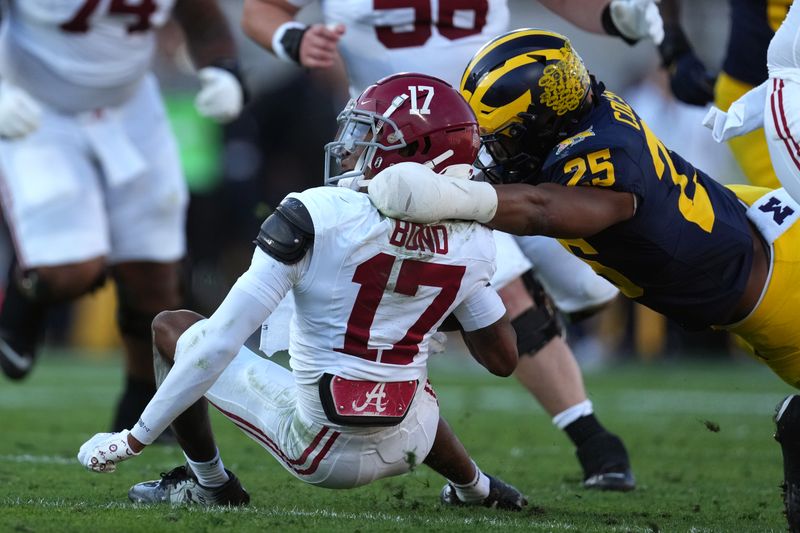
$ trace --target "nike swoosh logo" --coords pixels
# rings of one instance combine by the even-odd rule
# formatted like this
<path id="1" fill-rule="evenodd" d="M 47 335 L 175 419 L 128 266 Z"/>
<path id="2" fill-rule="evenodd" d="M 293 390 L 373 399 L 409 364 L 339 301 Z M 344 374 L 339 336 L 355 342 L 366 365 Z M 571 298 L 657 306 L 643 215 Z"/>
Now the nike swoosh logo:
<path id="1" fill-rule="evenodd" d="M 25 372 L 31 368 L 33 364 L 33 358 L 25 357 L 20 355 L 7 344 L 4 340 L 0 338 L 0 356 L 14 367 L 21 372 Z"/>

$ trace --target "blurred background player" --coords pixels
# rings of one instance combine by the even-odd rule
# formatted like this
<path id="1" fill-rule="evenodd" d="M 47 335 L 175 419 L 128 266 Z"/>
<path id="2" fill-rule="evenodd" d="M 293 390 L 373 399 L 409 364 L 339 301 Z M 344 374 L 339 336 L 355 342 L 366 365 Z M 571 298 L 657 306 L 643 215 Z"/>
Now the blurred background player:
<path id="1" fill-rule="evenodd" d="M 187 310 L 161 313 L 154 322 L 154 349 L 160 389 L 131 431 L 98 434 L 81 447 L 78 461 L 93 472 L 111 472 L 150 443 L 171 422 L 188 461 L 156 481 L 136 484 L 128 495 L 135 502 L 241 506 L 250 500 L 237 478 L 223 467 L 210 427 L 207 400 L 268 451 L 295 477 L 312 485 L 329 488 L 351 488 L 410 471 L 421 460 L 449 480 L 441 495 L 442 503 L 519 510 L 527 503 L 517 489 L 481 472 L 439 414 L 438 400 L 426 376 L 430 337 L 451 312 L 457 318 L 478 361 L 493 373 L 509 376 L 518 360 L 513 330 L 500 299 L 489 284 L 494 268 L 494 248 L 491 231 L 474 223 L 447 221 L 424 227 L 382 217 L 362 189 L 375 172 L 391 164 L 426 163 L 434 171 L 469 179 L 480 142 L 475 116 L 456 90 L 432 76 L 404 74 L 380 80 L 342 112 L 338 137 L 325 148 L 331 165 L 324 179 L 329 185 L 349 181 L 350 186 L 318 187 L 289 195 L 262 225 L 251 265 L 209 319 Z M 241 347 L 291 290 L 298 304 L 293 324 L 290 371 Z M 431 91 L 426 100 L 418 100 L 414 91 L 426 87 Z"/>
<path id="2" fill-rule="evenodd" d="M 783 22 L 770 42 L 767 55 L 767 66 L 770 78 L 731 104 L 727 112 L 713 106 L 703 122 L 711 129 L 714 139 L 721 143 L 763 128 L 773 168 L 780 183 L 796 201 L 800 200 L 800 11 L 792 6 Z"/>
<path id="3" fill-rule="evenodd" d="M 173 16 L 185 33 L 201 86 L 195 105 L 201 114 L 223 122 L 238 116 L 243 102 L 243 90 L 238 78 L 235 49 L 228 25 L 214 0 L 69 1 L 13 0 L 4 2 L 0 45 L 0 162 L 3 211 L 13 239 L 16 257 L 0 313 L 0 363 L 8 378 L 25 378 L 35 362 L 48 308 L 56 303 L 71 300 L 102 285 L 107 273 L 115 280 L 118 296 L 118 323 L 126 349 L 126 384 L 112 425 L 116 429 L 130 427 L 154 391 L 149 325 L 157 312 L 178 307 L 181 302 L 179 264 L 185 253 L 184 229 L 187 193 L 173 138 L 154 77 L 149 72 L 155 49 L 155 31 Z"/>
<path id="4" fill-rule="evenodd" d="M 659 5 L 664 21 L 665 37 L 659 48 L 663 64 L 670 73 L 671 87 L 676 97 L 687 103 L 703 106 L 713 101 L 720 110 L 727 111 L 731 104 L 750 90 L 767 80 L 768 74 L 766 63 L 768 46 L 775 31 L 784 19 L 793 0 L 730 0 L 730 30 L 721 71 L 716 77 L 710 72 L 697 56 L 692 45 L 693 34 L 686 35 L 681 26 L 681 0 L 662 0 Z M 734 156 L 749 181 L 754 185 L 772 188 L 780 187 L 769 158 L 769 152 L 763 131 L 754 131 L 746 135 L 730 139 L 729 144 Z"/>
<path id="5" fill-rule="evenodd" d="M 282 59 L 309 68 L 327 68 L 344 63 L 352 96 L 356 95 L 376 79 L 401 71 L 421 71 L 441 78 L 456 86 L 467 61 L 482 44 L 507 29 L 509 13 L 505 0 L 476 0 L 466 4 L 442 1 L 437 4 L 383 0 L 355 5 L 335 1 L 322 3 L 325 24 L 306 25 L 294 20 L 300 8 L 312 2 L 304 0 L 245 0 L 242 24 L 248 35 Z M 503 299 L 516 330 L 519 352 L 530 357 L 522 357 L 515 374 L 575 444 L 586 486 L 628 491 L 635 486 L 623 442 L 600 424 L 586 395 L 581 372 L 568 345 L 564 342 L 551 297 L 562 311 L 578 315 L 602 307 L 617 295 L 617 291 L 550 239 L 527 238 L 521 244 L 527 259 L 507 235 L 498 234 L 498 271 L 492 282 Z M 645 37 L 659 42 L 663 34 L 656 4 L 650 0 L 545 1 L 541 3 L 585 30 L 618 36 L 630 44 Z M 541 285 L 529 274 L 532 261 Z"/>

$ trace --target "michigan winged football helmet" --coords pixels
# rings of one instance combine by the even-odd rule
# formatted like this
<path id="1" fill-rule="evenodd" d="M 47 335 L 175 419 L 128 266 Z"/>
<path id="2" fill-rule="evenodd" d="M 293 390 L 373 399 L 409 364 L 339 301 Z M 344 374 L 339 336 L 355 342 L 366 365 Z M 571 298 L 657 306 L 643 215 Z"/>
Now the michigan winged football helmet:
<path id="1" fill-rule="evenodd" d="M 473 112 L 456 89 L 438 78 L 422 74 L 404 73 L 384 78 L 366 89 L 357 99 L 351 100 L 338 117 L 339 130 L 333 142 L 326 144 L 325 184 L 347 184 L 356 189 L 361 179 L 370 179 L 378 172 L 396 163 L 410 161 L 424 164 L 438 173 L 456 165 L 472 165 L 476 158 L 480 143 L 477 122 Z"/>
<path id="2" fill-rule="evenodd" d="M 559 141 L 568 136 L 571 128 L 590 107 L 587 96 L 591 88 L 590 76 L 583 62 L 566 37 L 557 33 L 535 29 L 520 29 L 499 36 L 482 47 L 469 63 L 462 77 L 460 91 L 478 117 L 483 144 L 497 165 L 483 166 L 488 178 L 505 182 L 532 181 L 549 152 Z"/>

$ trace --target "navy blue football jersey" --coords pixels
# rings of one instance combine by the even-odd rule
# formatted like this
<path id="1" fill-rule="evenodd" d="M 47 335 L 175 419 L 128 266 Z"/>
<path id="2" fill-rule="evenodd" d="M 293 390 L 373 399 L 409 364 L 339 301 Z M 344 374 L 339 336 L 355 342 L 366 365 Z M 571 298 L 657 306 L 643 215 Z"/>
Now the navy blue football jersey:
<path id="1" fill-rule="evenodd" d="M 538 180 L 564 185 L 601 187 L 636 194 L 637 210 L 632 218 L 584 239 L 562 240 L 564 245 L 619 288 L 626 295 L 692 329 L 698 329 L 725 322 L 743 293 L 751 269 L 753 243 L 744 207 L 732 192 L 667 148 L 622 98 L 606 90 L 579 126 L 578 133 L 560 143 L 549 153 Z"/>

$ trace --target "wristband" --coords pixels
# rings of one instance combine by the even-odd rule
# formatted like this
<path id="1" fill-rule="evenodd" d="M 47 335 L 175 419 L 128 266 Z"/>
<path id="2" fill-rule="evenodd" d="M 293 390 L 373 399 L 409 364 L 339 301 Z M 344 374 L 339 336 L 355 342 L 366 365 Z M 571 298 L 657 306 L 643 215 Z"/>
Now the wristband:
<path id="1" fill-rule="evenodd" d="M 294 21 L 290 21 L 279 26 L 272 38 L 272 48 L 277 57 L 284 61 L 300 65 L 300 47 L 304 34 L 308 30 L 308 26 L 299 22 Z"/>
<path id="2" fill-rule="evenodd" d="M 609 2 L 602 11 L 601 18 L 601 23 L 604 30 L 608 35 L 619 37 L 625 42 L 630 45 L 634 45 L 638 40 L 627 37 L 620 32 L 613 20 L 611 13 L 611 2 Z"/>

